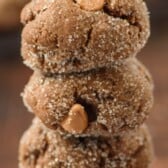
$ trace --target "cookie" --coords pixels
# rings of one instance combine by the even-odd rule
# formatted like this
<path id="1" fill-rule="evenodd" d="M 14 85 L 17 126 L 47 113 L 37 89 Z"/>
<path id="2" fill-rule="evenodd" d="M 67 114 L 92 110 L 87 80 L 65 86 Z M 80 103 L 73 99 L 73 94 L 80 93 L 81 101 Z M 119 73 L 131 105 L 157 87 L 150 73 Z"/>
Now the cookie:
<path id="1" fill-rule="evenodd" d="M 21 10 L 23 7 L 28 1 L 29 0 L 0 0 L 0 31 L 4 31 L 5 30 L 14 28 L 19 25 L 20 21 L 20 14 Z"/>
<path id="2" fill-rule="evenodd" d="M 22 95 L 25 104 L 31 112 L 35 113 L 43 122 L 48 127 L 54 129 L 58 129 L 58 127 L 64 132 L 81 136 L 88 135 L 109 135 L 137 127 L 143 123 L 148 116 L 153 103 L 153 97 L 152 93 L 153 89 L 153 84 L 150 75 L 144 66 L 136 59 L 130 59 L 123 61 L 113 63 L 111 66 L 104 68 L 77 74 L 72 73 L 72 74 L 44 76 L 43 74 L 37 71 L 33 74 Z"/>
<path id="3" fill-rule="evenodd" d="M 93 137 L 83 137 L 76 138 L 73 136 L 62 136 L 56 131 L 51 130 L 46 128 L 38 119 L 35 119 L 32 125 L 25 133 L 22 138 L 20 143 L 19 156 L 19 168 L 58 168 L 79 168 L 77 167 L 84 168 L 149 168 L 153 154 L 150 136 L 146 127 L 142 126 L 141 128 L 136 131 L 129 132 L 126 134 L 121 135 L 117 135 L 112 138 L 108 138 L 100 137 L 97 138 Z"/>
<path id="4" fill-rule="evenodd" d="M 38 69 L 46 73 L 55 73 L 78 72 L 88 71 L 89 70 L 109 66 L 111 62 L 135 56 L 145 44 L 149 36 L 149 17 L 145 2 L 142 0 L 66 0 L 40 0 L 42 1 L 32 0 L 22 11 L 21 19 L 24 26 L 22 37 L 22 54 L 25 64 L 32 68 L 34 70 Z"/>

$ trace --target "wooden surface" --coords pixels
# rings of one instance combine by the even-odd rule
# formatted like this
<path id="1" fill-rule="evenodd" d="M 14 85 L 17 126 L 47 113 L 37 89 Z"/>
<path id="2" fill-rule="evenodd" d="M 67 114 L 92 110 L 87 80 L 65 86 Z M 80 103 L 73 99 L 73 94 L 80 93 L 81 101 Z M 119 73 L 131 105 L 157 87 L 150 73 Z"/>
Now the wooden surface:
<path id="1" fill-rule="evenodd" d="M 22 65 L 21 61 L 17 60 L 19 57 L 19 53 L 18 56 L 13 58 L 12 61 L 1 61 L 0 64 L 0 122 L 0 168 L 17 168 L 17 154 L 19 140 L 25 129 L 27 129 L 31 122 L 33 115 L 27 112 L 23 105 L 20 94 L 24 86 L 27 82 L 29 77 L 32 72 L 27 68 Z M 156 156 L 152 168 L 167 168 L 168 166 L 168 107 L 168 47 L 168 43 L 167 36 L 163 35 L 162 37 L 158 37 L 150 40 L 147 47 L 140 53 L 138 57 L 148 68 L 152 74 L 154 78 L 155 84 L 155 104 L 150 117 L 148 124 L 150 128 L 154 143 Z"/>

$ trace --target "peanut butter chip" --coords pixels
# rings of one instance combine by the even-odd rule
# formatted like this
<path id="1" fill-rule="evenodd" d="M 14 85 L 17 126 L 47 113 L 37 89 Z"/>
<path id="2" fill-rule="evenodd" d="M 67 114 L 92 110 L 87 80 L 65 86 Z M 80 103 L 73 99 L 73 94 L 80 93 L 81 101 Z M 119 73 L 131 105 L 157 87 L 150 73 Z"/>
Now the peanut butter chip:
<path id="1" fill-rule="evenodd" d="M 70 133 L 81 133 L 87 128 L 88 124 L 88 118 L 87 114 L 84 109 L 84 107 L 79 104 L 75 104 L 71 109 L 68 116 L 67 117 L 61 124 L 61 125 L 64 129 Z"/>
<path id="2" fill-rule="evenodd" d="M 82 8 L 89 11 L 94 11 L 102 9 L 104 5 L 105 1 L 106 0 L 76 0 L 76 1 L 81 7 Z"/>

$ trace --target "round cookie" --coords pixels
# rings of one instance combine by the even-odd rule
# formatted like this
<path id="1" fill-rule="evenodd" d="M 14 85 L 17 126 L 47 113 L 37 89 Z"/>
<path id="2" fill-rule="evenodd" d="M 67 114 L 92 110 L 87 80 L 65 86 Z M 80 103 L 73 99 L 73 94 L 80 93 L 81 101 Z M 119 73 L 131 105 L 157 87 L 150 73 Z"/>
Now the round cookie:
<path id="1" fill-rule="evenodd" d="M 145 44 L 149 36 L 149 17 L 145 2 L 142 0 L 94 0 L 90 1 L 86 0 L 44 0 L 39 1 L 37 0 L 33 0 L 23 9 L 21 17 L 22 22 L 25 26 L 22 35 L 22 55 L 24 59 L 24 63 L 35 70 L 39 69 L 45 73 L 55 73 L 78 72 L 85 71 L 100 67 L 105 67 L 114 61 L 135 56 Z"/>
<path id="2" fill-rule="evenodd" d="M 34 73 L 22 94 L 24 102 L 31 112 L 35 113 L 43 122 L 48 128 L 56 129 L 59 127 L 62 132 L 67 132 L 81 136 L 90 135 L 109 135 L 135 128 L 142 124 L 148 116 L 153 103 L 153 84 L 150 75 L 143 65 L 135 59 L 127 60 L 113 63 L 110 67 L 78 74 L 72 74 L 49 76 L 44 76 L 39 72 Z"/>
<path id="3" fill-rule="evenodd" d="M 0 31 L 5 31 L 3 30 L 11 29 L 19 25 L 20 21 L 20 14 L 21 10 L 23 7 L 28 1 L 29 0 L 0 0 Z"/>
<path id="4" fill-rule="evenodd" d="M 38 119 L 35 119 L 32 126 L 26 131 L 22 138 L 20 143 L 19 158 L 19 168 L 45 168 L 43 167 L 52 168 L 79 168 L 77 167 L 84 168 L 149 168 L 152 159 L 153 153 L 151 141 L 150 136 L 146 127 L 144 126 L 137 130 L 130 132 L 126 134 L 115 136 L 113 138 L 93 137 L 83 137 L 76 138 L 73 136 L 62 136 L 56 131 L 48 129 L 40 123 Z"/>

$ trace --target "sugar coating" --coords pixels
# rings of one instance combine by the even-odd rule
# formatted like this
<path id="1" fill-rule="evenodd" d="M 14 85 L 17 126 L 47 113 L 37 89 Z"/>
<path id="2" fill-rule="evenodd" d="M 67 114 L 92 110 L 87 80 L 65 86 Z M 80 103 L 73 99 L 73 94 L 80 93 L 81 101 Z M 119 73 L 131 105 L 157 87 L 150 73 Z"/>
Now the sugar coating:
<path id="1" fill-rule="evenodd" d="M 88 116 L 89 124 L 86 130 L 79 136 L 92 135 L 110 135 L 138 127 L 146 120 L 148 116 L 153 103 L 153 84 L 150 75 L 144 66 L 136 59 L 131 59 L 113 63 L 111 66 L 104 68 L 83 73 L 45 76 L 38 71 L 33 74 L 22 95 L 23 95 L 24 102 L 31 112 L 35 113 L 43 122 L 48 127 L 54 129 L 58 129 L 58 126 L 62 131 L 60 132 L 66 132 L 60 128 L 60 123 L 67 117 L 70 110 L 74 104 L 81 104 L 85 109 Z"/>
<path id="2" fill-rule="evenodd" d="M 105 5 L 99 11 L 89 11 L 82 9 L 78 3 L 74 0 L 33 0 L 22 10 L 21 20 L 25 27 L 24 27 L 22 35 L 22 55 L 24 59 L 24 63 L 34 70 L 39 69 L 45 73 L 57 73 L 76 72 L 87 71 L 95 68 L 106 67 L 114 61 L 135 56 L 145 44 L 150 34 L 149 17 L 145 2 L 142 0 L 106 0 Z"/>
<path id="3" fill-rule="evenodd" d="M 19 156 L 19 168 L 80 168 L 131 168 L 149 168 L 152 158 L 153 153 L 152 148 L 151 140 L 147 128 L 143 126 L 135 131 L 129 132 L 127 134 L 123 134 L 117 135 L 112 138 L 108 138 L 100 137 L 97 138 L 93 137 L 76 138 L 72 136 L 61 135 L 56 131 L 47 128 L 36 118 L 31 126 L 25 133 L 22 138 L 20 143 Z"/>

